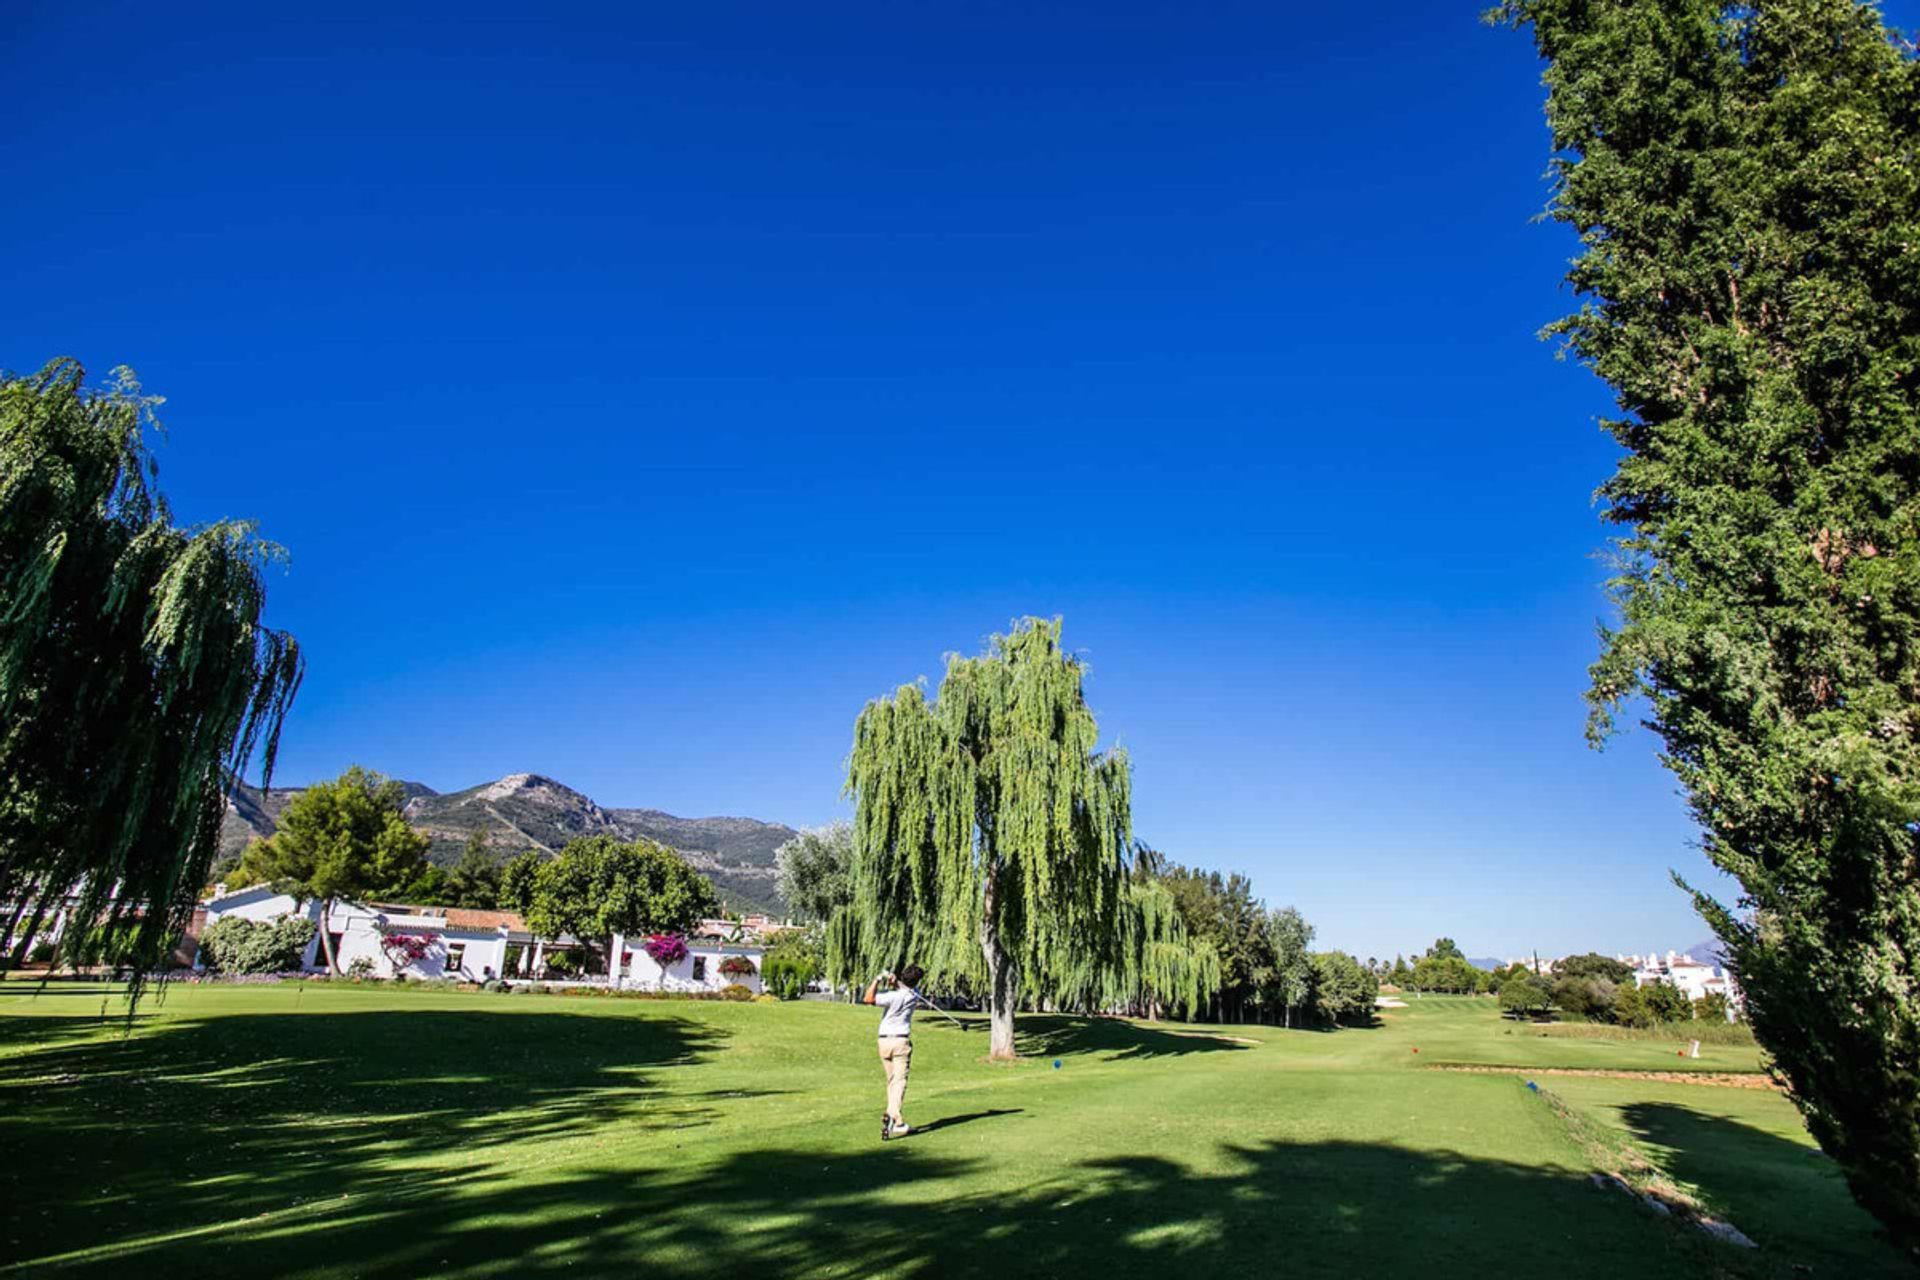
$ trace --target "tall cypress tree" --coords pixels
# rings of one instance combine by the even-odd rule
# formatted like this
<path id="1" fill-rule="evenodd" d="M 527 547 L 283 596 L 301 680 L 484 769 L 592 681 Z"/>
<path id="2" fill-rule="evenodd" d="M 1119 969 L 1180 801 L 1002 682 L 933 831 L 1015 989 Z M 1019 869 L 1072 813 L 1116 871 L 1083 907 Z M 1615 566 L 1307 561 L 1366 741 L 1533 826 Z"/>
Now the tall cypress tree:
<path id="1" fill-rule="evenodd" d="M 1050 978 L 1080 970 L 1087 952 L 1107 953 L 1116 945 L 1130 845 L 1130 767 L 1123 752 L 1096 752 L 1097 725 L 1082 693 L 1084 666 L 1060 647 L 1061 622 L 1029 619 L 991 641 L 988 653 L 976 658 L 951 657 L 934 703 L 914 684 L 867 705 L 857 720 L 846 789 L 856 802 L 853 902 L 830 932 L 839 969 L 914 959 L 934 973 L 976 983 L 987 993 L 993 1057 L 1014 1056 L 1014 1010 L 1023 992 L 1042 991 Z"/>
<path id="2" fill-rule="evenodd" d="M 1855 0 L 1509 0 L 1494 16 L 1529 29 L 1543 58 L 1555 157 L 1553 215 L 1577 229 L 1583 248 L 1569 275 L 1584 304 L 1551 330 L 1616 390 L 1621 415 L 1605 424 L 1625 453 L 1599 495 L 1619 532 L 1613 594 L 1620 613 L 1593 668 L 1591 735 L 1604 738 L 1622 701 L 1643 697 L 1714 862 L 1740 882 L 1738 903 L 1693 898 L 1726 946 L 1753 1024 L 1821 1146 L 1839 1162 L 1856 1197 L 1908 1247 L 1920 1242 L 1920 681 L 1920 113 L 1915 51 Z"/>
<path id="3" fill-rule="evenodd" d="M 264 565 L 279 553 L 242 522 L 222 522 L 192 530 L 176 527 L 153 482 L 156 471 L 144 441 L 153 403 L 123 369 L 105 390 L 88 391 L 79 364 L 63 359 L 28 377 L 0 376 L 0 905 L 0 938 L 17 961 L 35 933 L 68 907 L 70 955 L 95 927 L 117 933 L 125 945 L 117 957 L 142 969 L 157 962 L 184 927 L 217 847 L 228 781 L 261 749 L 270 775 L 282 721 L 303 673 L 299 649 L 291 637 L 262 625 Z"/>

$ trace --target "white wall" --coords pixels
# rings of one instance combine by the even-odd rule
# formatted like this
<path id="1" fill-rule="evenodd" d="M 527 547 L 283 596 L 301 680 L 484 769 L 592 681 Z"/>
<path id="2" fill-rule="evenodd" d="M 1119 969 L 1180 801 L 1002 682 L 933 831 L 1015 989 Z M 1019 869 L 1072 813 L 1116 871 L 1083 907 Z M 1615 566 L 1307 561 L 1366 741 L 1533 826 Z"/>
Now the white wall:
<path id="1" fill-rule="evenodd" d="M 450 928 L 444 919 L 375 912 L 355 904 L 336 904 L 331 926 L 341 937 L 337 960 L 343 974 L 357 959 L 370 959 L 377 977 L 396 977 L 395 966 L 382 945 L 385 933 L 409 933 L 430 938 L 429 950 L 418 960 L 405 965 L 399 972 L 410 979 L 463 978 L 479 982 L 488 968 L 494 977 L 502 976 L 507 940 L 504 930 Z M 462 949 L 459 967 L 451 970 L 448 964 L 450 948 Z"/>
<path id="2" fill-rule="evenodd" d="M 268 922 L 296 914 L 317 922 L 321 913 L 321 904 L 317 901 L 309 901 L 302 907 L 292 894 L 274 892 L 264 887 L 236 891 L 206 904 L 205 928 L 222 919 L 232 917 L 257 922 Z M 320 942 L 317 934 L 303 955 L 302 967 L 306 969 L 316 968 Z M 203 957 L 196 955 L 194 968 L 205 968 Z"/>
<path id="3" fill-rule="evenodd" d="M 420 960 L 404 967 L 404 976 L 417 979 L 449 977 L 479 980 L 489 967 L 497 978 L 503 971 L 507 941 L 504 930 L 448 928 L 445 919 L 380 913 L 348 901 L 336 901 L 328 918 L 329 930 L 339 936 L 336 959 L 342 974 L 359 958 L 370 960 L 378 977 L 395 977 L 394 967 L 382 946 L 382 924 L 391 931 L 430 935 L 431 948 Z M 257 889 L 230 894 L 207 905 L 207 925 L 230 916 L 258 922 L 275 920 L 297 912 L 293 895 Z M 303 956 L 303 968 L 310 972 L 325 971 L 325 958 L 317 935 Z M 321 903 L 311 900 L 297 913 L 319 922 Z M 451 972 L 447 964 L 450 946 L 463 949 L 459 967 Z"/>
<path id="4" fill-rule="evenodd" d="M 628 959 L 619 976 L 619 985 L 646 990 L 681 991 L 717 991 L 736 982 L 759 994 L 763 989 L 759 967 L 763 962 L 763 949 L 750 946 L 689 942 L 689 955 L 665 970 L 646 953 L 642 945 L 645 939 L 635 938 L 625 945 Z M 719 965 L 726 956 L 742 956 L 755 963 L 756 973 L 733 979 L 720 973 Z M 693 977 L 696 959 L 704 960 L 705 975 L 700 980 Z"/>

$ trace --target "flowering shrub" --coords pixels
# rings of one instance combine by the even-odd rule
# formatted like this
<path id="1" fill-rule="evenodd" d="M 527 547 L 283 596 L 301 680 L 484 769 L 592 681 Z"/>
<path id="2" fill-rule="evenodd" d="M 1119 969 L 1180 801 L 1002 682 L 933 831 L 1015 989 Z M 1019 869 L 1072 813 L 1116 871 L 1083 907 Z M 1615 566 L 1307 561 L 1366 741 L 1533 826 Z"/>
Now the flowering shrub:
<path id="1" fill-rule="evenodd" d="M 728 1001 L 750 1001 L 754 999 L 754 994 L 751 989 L 742 984 L 735 983 L 724 987 L 719 994 L 721 1000 Z"/>
<path id="2" fill-rule="evenodd" d="M 429 954 L 439 935 L 433 933 L 383 932 L 380 945 L 398 976 L 399 971 L 419 961 Z"/>
<path id="3" fill-rule="evenodd" d="M 642 947 L 650 957 L 664 969 L 686 958 L 690 951 L 685 938 L 678 934 L 652 934 L 646 940 Z"/>
<path id="4" fill-rule="evenodd" d="M 744 956 L 728 956 L 722 960 L 717 969 L 722 975 L 732 978 L 742 978 L 756 975 L 758 971 L 752 960 Z"/>
<path id="5" fill-rule="evenodd" d="M 232 916 L 218 920 L 207 928 L 199 941 L 208 965 L 229 974 L 268 974 L 299 969 L 305 948 L 315 935 L 315 922 L 300 916 L 289 916 L 273 921 L 254 921 Z"/>

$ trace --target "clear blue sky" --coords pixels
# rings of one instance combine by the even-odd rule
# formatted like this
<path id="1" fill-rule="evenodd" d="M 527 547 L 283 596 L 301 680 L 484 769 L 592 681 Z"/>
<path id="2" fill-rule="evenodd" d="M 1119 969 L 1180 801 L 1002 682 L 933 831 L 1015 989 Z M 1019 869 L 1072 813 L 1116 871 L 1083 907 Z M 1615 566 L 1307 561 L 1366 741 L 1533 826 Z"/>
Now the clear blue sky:
<path id="1" fill-rule="evenodd" d="M 17 371 L 71 353 L 100 375 L 125 362 L 168 401 L 162 479 L 185 519 L 250 514 L 293 554 L 269 610 L 307 646 L 311 672 L 288 729 L 281 779 L 305 782 L 358 762 L 449 790 L 519 770 L 549 773 L 606 803 L 815 823 L 840 815 L 841 768 L 858 707 L 1023 614 L 1064 615 L 1104 728 L 1136 761 L 1137 833 L 1181 860 L 1246 871 L 1269 902 L 1299 904 L 1328 944 L 1385 956 L 1453 934 L 1471 954 L 1681 945 L 1706 934 L 1665 874 L 1710 875 L 1647 734 L 1588 751 L 1580 696 L 1601 602 L 1591 491 L 1611 467 L 1604 388 L 1533 336 L 1563 309 L 1568 232 L 1531 221 L 1546 199 L 1538 69 L 1523 37 L 1478 26 L 1476 0 L 1348 8 L 1252 4 L 452 6 L 106 5 L 15 3 L 0 60 L 6 271 L 0 363 Z"/>

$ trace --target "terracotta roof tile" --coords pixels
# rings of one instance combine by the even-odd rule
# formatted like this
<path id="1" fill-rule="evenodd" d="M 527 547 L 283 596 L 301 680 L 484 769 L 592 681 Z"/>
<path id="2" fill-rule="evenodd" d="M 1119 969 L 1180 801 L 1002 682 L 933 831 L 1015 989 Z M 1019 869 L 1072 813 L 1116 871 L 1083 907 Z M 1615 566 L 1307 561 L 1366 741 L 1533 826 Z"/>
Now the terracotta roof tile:
<path id="1" fill-rule="evenodd" d="M 503 925 L 513 931 L 526 931 L 526 925 L 520 913 L 507 911 L 457 908 L 446 908 L 444 914 L 448 927 L 466 929 L 494 929 Z"/>

